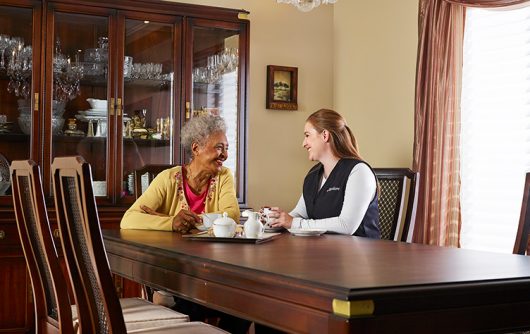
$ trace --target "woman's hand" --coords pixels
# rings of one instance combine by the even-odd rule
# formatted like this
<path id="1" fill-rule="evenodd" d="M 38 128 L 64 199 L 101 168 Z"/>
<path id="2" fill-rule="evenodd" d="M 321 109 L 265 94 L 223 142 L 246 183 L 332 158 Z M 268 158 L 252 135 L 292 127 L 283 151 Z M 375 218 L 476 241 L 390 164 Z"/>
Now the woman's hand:
<path id="1" fill-rule="evenodd" d="M 291 228 L 293 217 L 279 208 L 280 207 L 273 207 L 269 210 L 271 211 L 268 215 L 268 216 L 270 220 L 270 225 L 273 227 L 282 227 L 287 228 L 285 229 Z"/>
<path id="2" fill-rule="evenodd" d="M 202 220 L 200 216 L 189 210 L 181 209 L 177 215 L 173 218 L 172 227 L 173 231 L 183 234 L 187 234 L 191 229 L 195 228 L 195 225 L 199 225 L 202 224 Z M 141 208 L 145 213 L 165 217 L 169 217 L 169 215 L 163 214 L 158 212 L 142 204 Z"/>

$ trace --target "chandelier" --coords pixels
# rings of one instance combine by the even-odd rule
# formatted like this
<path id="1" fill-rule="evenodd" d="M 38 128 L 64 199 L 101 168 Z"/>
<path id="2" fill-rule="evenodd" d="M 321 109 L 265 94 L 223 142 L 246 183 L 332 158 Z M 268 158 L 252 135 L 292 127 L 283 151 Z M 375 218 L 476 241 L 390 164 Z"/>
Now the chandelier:
<path id="1" fill-rule="evenodd" d="M 308 12 L 317 7 L 322 3 L 323 4 L 333 4 L 337 2 L 337 0 L 277 0 L 277 3 L 282 3 L 291 4 L 303 12 Z"/>

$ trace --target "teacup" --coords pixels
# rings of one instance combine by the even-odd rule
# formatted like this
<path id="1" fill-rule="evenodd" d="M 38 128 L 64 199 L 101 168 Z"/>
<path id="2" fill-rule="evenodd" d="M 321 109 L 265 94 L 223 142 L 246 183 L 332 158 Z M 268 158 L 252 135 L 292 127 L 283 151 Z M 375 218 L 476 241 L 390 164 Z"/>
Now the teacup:
<path id="1" fill-rule="evenodd" d="M 269 214 L 273 212 L 270 207 L 264 207 L 259 211 L 263 214 L 260 215 L 260 219 L 265 228 L 271 228 L 272 218 L 269 217 Z"/>
<path id="2" fill-rule="evenodd" d="M 201 214 L 203 222 L 203 224 L 206 229 L 211 227 L 212 226 L 214 221 L 223 216 L 219 213 L 205 213 Z"/>

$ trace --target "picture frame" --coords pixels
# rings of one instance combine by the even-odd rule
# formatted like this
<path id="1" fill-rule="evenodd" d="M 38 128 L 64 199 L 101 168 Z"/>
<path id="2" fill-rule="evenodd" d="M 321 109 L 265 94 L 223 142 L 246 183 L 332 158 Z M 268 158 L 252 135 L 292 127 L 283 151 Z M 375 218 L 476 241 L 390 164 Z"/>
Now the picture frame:
<path id="1" fill-rule="evenodd" d="M 266 109 L 285 110 L 298 110 L 297 97 L 298 67 L 292 67 L 272 65 L 267 65 L 267 81 L 266 104 Z"/>

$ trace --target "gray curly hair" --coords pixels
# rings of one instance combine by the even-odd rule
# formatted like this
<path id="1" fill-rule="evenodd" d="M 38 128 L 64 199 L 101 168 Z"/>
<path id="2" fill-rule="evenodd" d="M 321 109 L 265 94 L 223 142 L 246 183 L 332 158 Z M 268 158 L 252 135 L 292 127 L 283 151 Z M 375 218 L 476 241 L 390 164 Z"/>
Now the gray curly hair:
<path id="1" fill-rule="evenodd" d="M 219 116 L 207 115 L 202 116 L 197 116 L 192 118 L 181 128 L 181 144 L 184 150 L 186 156 L 192 159 L 192 152 L 191 148 L 193 143 L 197 143 L 200 147 L 204 145 L 211 134 L 218 132 L 226 133 L 226 124 L 223 118 Z"/>

